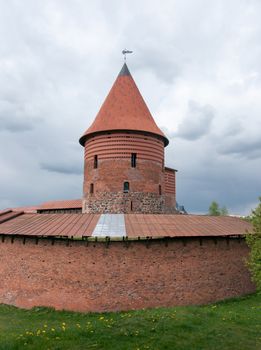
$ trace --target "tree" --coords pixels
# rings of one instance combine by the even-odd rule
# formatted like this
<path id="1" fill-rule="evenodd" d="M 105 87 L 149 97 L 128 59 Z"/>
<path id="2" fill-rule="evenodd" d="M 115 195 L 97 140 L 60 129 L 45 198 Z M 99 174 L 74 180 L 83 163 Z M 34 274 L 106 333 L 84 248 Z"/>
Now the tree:
<path id="1" fill-rule="evenodd" d="M 228 215 L 228 211 L 226 207 L 224 205 L 221 209 L 216 201 L 213 201 L 209 207 L 208 214 L 209 212 L 209 215 L 213 216 Z"/>
<path id="2" fill-rule="evenodd" d="M 218 216 L 220 215 L 219 206 L 217 202 L 213 201 L 209 207 L 209 215 Z"/>
<path id="3" fill-rule="evenodd" d="M 228 216 L 228 211 L 226 207 L 224 205 L 220 210 L 220 215 L 226 216 L 227 214 Z"/>
<path id="4" fill-rule="evenodd" d="M 250 249 L 250 254 L 249 258 L 248 263 L 249 268 L 252 274 L 252 278 L 256 285 L 258 291 L 261 291 L 261 197 L 259 197 L 259 204 L 256 209 L 252 211 L 251 220 L 253 228 L 246 236 L 246 241 Z"/>

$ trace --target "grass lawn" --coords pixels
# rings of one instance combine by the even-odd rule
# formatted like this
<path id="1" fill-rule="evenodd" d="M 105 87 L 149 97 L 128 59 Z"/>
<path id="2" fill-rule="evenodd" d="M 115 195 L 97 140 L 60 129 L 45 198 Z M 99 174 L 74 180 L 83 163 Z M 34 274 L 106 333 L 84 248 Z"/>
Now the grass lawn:
<path id="1" fill-rule="evenodd" d="M 261 349 L 261 295 L 256 294 L 245 297 L 205 306 L 197 306 L 165 308 L 125 312 L 96 314 L 92 313 L 86 314 L 58 311 L 46 308 L 35 308 L 31 310 L 25 310 L 0 304 L 0 349 L 6 350 L 11 349 L 38 349 L 63 349 L 106 349 L 119 350 L 168 349 L 172 350 L 179 349 L 195 350 L 200 349 L 244 350 L 251 349 Z"/>

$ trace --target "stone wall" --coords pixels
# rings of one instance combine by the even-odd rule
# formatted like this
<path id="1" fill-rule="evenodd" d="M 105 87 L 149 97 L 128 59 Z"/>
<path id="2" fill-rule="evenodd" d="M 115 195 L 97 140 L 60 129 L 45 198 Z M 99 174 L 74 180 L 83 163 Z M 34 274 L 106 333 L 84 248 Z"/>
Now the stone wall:
<path id="1" fill-rule="evenodd" d="M 103 242 L 65 241 L 54 241 L 50 239 L 39 239 L 16 237 L 12 239 L 2 236 L 0 247 L 0 271 L 1 275 L 0 294 L 0 303 L 10 304 L 21 307 L 30 308 L 34 306 L 45 306 L 78 311 L 111 311 L 165 306 L 196 304 L 203 304 L 250 293 L 256 291 L 245 264 L 245 260 L 248 255 L 248 248 L 243 240 L 219 238 L 193 238 L 123 242 L 111 242 L 109 245 Z"/>
<path id="2" fill-rule="evenodd" d="M 159 214 L 164 213 L 165 206 L 164 203 L 164 196 L 162 196 L 152 193 L 128 192 L 130 193 L 116 192 L 102 192 L 100 193 L 96 193 L 93 195 L 88 195 L 84 197 L 83 204 L 83 212 L 88 213 L 150 213 Z"/>
<path id="3" fill-rule="evenodd" d="M 83 213 L 133 213 L 156 214 L 179 214 L 175 208 L 176 203 L 173 195 L 169 194 L 159 195 L 152 193 L 131 192 L 127 193 L 119 192 L 103 192 L 97 193 L 90 195 L 86 195 L 83 201 Z"/>

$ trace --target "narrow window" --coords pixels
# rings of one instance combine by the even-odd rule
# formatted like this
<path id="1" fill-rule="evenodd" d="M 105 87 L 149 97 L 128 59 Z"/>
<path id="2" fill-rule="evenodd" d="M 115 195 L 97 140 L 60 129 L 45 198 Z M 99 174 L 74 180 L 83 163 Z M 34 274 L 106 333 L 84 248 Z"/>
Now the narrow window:
<path id="1" fill-rule="evenodd" d="M 128 193 L 129 191 L 129 182 L 124 182 L 124 184 L 123 189 L 124 193 Z"/>
<path id="2" fill-rule="evenodd" d="M 133 211 L 133 202 L 131 200 L 131 206 L 130 210 Z"/>
<path id="3" fill-rule="evenodd" d="M 92 182 L 90 185 L 90 194 L 93 194 L 94 192 L 94 185 Z"/>
<path id="4" fill-rule="evenodd" d="M 131 153 L 131 167 L 135 167 L 134 168 L 136 167 L 136 163 L 137 155 L 136 153 Z"/>
<path id="5" fill-rule="evenodd" d="M 159 195 L 163 194 L 162 193 L 162 189 L 160 184 L 159 186 Z"/>
<path id="6" fill-rule="evenodd" d="M 94 157 L 94 168 L 98 168 L 98 157 L 96 154 Z"/>

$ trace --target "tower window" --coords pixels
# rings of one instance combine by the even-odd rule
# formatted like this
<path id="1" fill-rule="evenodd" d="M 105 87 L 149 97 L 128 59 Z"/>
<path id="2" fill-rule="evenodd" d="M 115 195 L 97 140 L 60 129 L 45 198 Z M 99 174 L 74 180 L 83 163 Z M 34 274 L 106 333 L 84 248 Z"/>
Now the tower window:
<path id="1" fill-rule="evenodd" d="M 96 154 L 94 157 L 94 168 L 98 168 L 98 157 Z"/>
<path id="2" fill-rule="evenodd" d="M 129 191 L 129 182 L 124 182 L 123 191 L 124 193 L 128 193 Z"/>
<path id="3" fill-rule="evenodd" d="M 137 153 L 131 153 L 131 167 L 134 167 L 135 169 L 136 165 Z"/>
<path id="4" fill-rule="evenodd" d="M 162 193 L 162 189 L 160 184 L 159 186 L 159 195 L 163 194 Z"/>
<path id="5" fill-rule="evenodd" d="M 93 194 L 94 192 L 94 185 L 92 182 L 90 185 L 90 194 Z"/>

